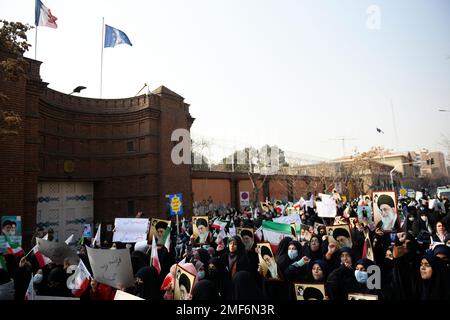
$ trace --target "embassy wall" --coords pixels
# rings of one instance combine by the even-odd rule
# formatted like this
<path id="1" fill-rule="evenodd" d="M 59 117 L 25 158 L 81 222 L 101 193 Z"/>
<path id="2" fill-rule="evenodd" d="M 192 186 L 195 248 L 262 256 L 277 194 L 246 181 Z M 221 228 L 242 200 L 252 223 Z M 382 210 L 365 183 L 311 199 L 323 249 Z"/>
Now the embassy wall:
<path id="1" fill-rule="evenodd" d="M 0 91 L 11 97 L 6 108 L 17 111 L 24 120 L 18 135 L 3 139 L 0 151 L 0 209 L 2 213 L 22 215 L 23 219 L 24 246 L 28 247 L 25 239 L 30 237 L 36 225 L 37 182 L 92 182 L 94 186 L 94 218 L 96 222 L 112 223 L 115 217 L 134 216 L 137 211 L 143 211 L 145 217 L 166 215 L 166 193 L 183 193 L 185 213 L 189 213 L 192 203 L 190 165 L 174 165 L 171 160 L 171 151 L 176 142 L 170 141 L 172 131 L 178 128 L 190 129 L 194 119 L 190 116 L 189 107 L 181 96 L 164 87 L 157 88 L 152 94 L 122 99 L 89 99 L 66 94 L 47 88 L 47 83 L 42 82 L 39 73 L 40 61 L 28 60 L 30 64 L 29 79 L 16 82 L 0 82 Z"/>

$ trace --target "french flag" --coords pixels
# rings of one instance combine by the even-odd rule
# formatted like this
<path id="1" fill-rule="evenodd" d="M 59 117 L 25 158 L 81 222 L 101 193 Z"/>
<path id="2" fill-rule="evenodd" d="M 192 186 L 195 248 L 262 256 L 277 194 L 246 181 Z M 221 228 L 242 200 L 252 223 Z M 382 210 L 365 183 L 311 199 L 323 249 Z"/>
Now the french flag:
<path id="1" fill-rule="evenodd" d="M 38 26 L 44 26 L 52 28 L 57 28 L 57 24 L 56 23 L 57 17 L 53 16 L 50 9 L 47 8 L 40 0 L 36 0 L 35 5 L 35 25 Z"/>

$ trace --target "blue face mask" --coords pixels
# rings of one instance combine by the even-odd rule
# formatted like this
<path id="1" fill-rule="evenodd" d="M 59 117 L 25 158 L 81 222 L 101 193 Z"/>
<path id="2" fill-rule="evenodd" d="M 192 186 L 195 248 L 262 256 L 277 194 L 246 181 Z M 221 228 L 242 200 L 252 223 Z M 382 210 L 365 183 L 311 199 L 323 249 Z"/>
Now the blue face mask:
<path id="1" fill-rule="evenodd" d="M 356 270 L 355 271 L 355 276 L 358 283 L 363 284 L 367 283 L 368 277 L 368 273 L 364 271 Z"/>
<path id="2" fill-rule="evenodd" d="M 291 260 L 293 260 L 298 257 L 298 251 L 296 250 L 288 250 L 288 255 Z"/>
<path id="3" fill-rule="evenodd" d="M 35 284 L 39 284 L 41 283 L 43 279 L 43 275 L 41 274 L 38 274 L 34 275 L 33 279 L 33 283 Z"/>
<path id="4" fill-rule="evenodd" d="M 201 280 L 205 278 L 205 271 L 198 271 L 197 275 L 199 280 Z"/>

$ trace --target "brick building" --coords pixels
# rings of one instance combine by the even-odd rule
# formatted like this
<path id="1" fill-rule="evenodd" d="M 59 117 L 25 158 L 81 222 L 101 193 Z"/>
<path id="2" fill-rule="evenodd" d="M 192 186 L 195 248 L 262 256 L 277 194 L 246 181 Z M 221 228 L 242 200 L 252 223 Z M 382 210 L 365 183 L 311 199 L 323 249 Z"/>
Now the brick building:
<path id="1" fill-rule="evenodd" d="M 10 98 L 2 108 L 16 111 L 24 120 L 17 136 L 3 137 L 0 141 L 0 215 L 22 215 L 25 248 L 37 223 L 53 228 L 59 232 L 61 237 L 80 229 L 80 224 L 93 222 L 112 223 L 115 217 L 133 216 L 141 209 L 146 217 L 166 215 L 166 194 L 182 193 L 187 213 L 192 205 L 191 165 L 174 165 L 171 160 L 171 151 L 176 142 L 171 141 L 172 130 L 183 128 L 189 130 L 194 120 L 189 114 L 189 105 L 184 102 L 184 98 L 163 86 L 146 95 L 122 99 L 95 99 L 78 97 L 51 90 L 40 78 L 40 61 L 29 60 L 28 79 L 15 82 L 0 81 L 0 91 Z M 0 53 L 0 60 L 4 60 L 6 56 Z"/>

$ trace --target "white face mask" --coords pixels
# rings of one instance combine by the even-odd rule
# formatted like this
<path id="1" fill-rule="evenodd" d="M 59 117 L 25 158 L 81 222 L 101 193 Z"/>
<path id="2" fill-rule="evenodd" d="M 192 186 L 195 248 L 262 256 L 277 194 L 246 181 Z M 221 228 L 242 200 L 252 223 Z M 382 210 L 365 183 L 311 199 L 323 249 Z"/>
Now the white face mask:
<path id="1" fill-rule="evenodd" d="M 408 217 L 409 221 L 414 221 L 416 219 L 413 217 L 409 217 L 409 219 Z"/>
<path id="2" fill-rule="evenodd" d="M 41 274 L 38 274 L 34 275 L 33 279 L 33 283 L 35 284 L 39 284 L 41 283 L 43 279 L 43 275 Z"/>
<path id="3" fill-rule="evenodd" d="M 421 216 L 421 218 L 423 221 L 427 221 L 427 217 L 425 216 Z"/>

